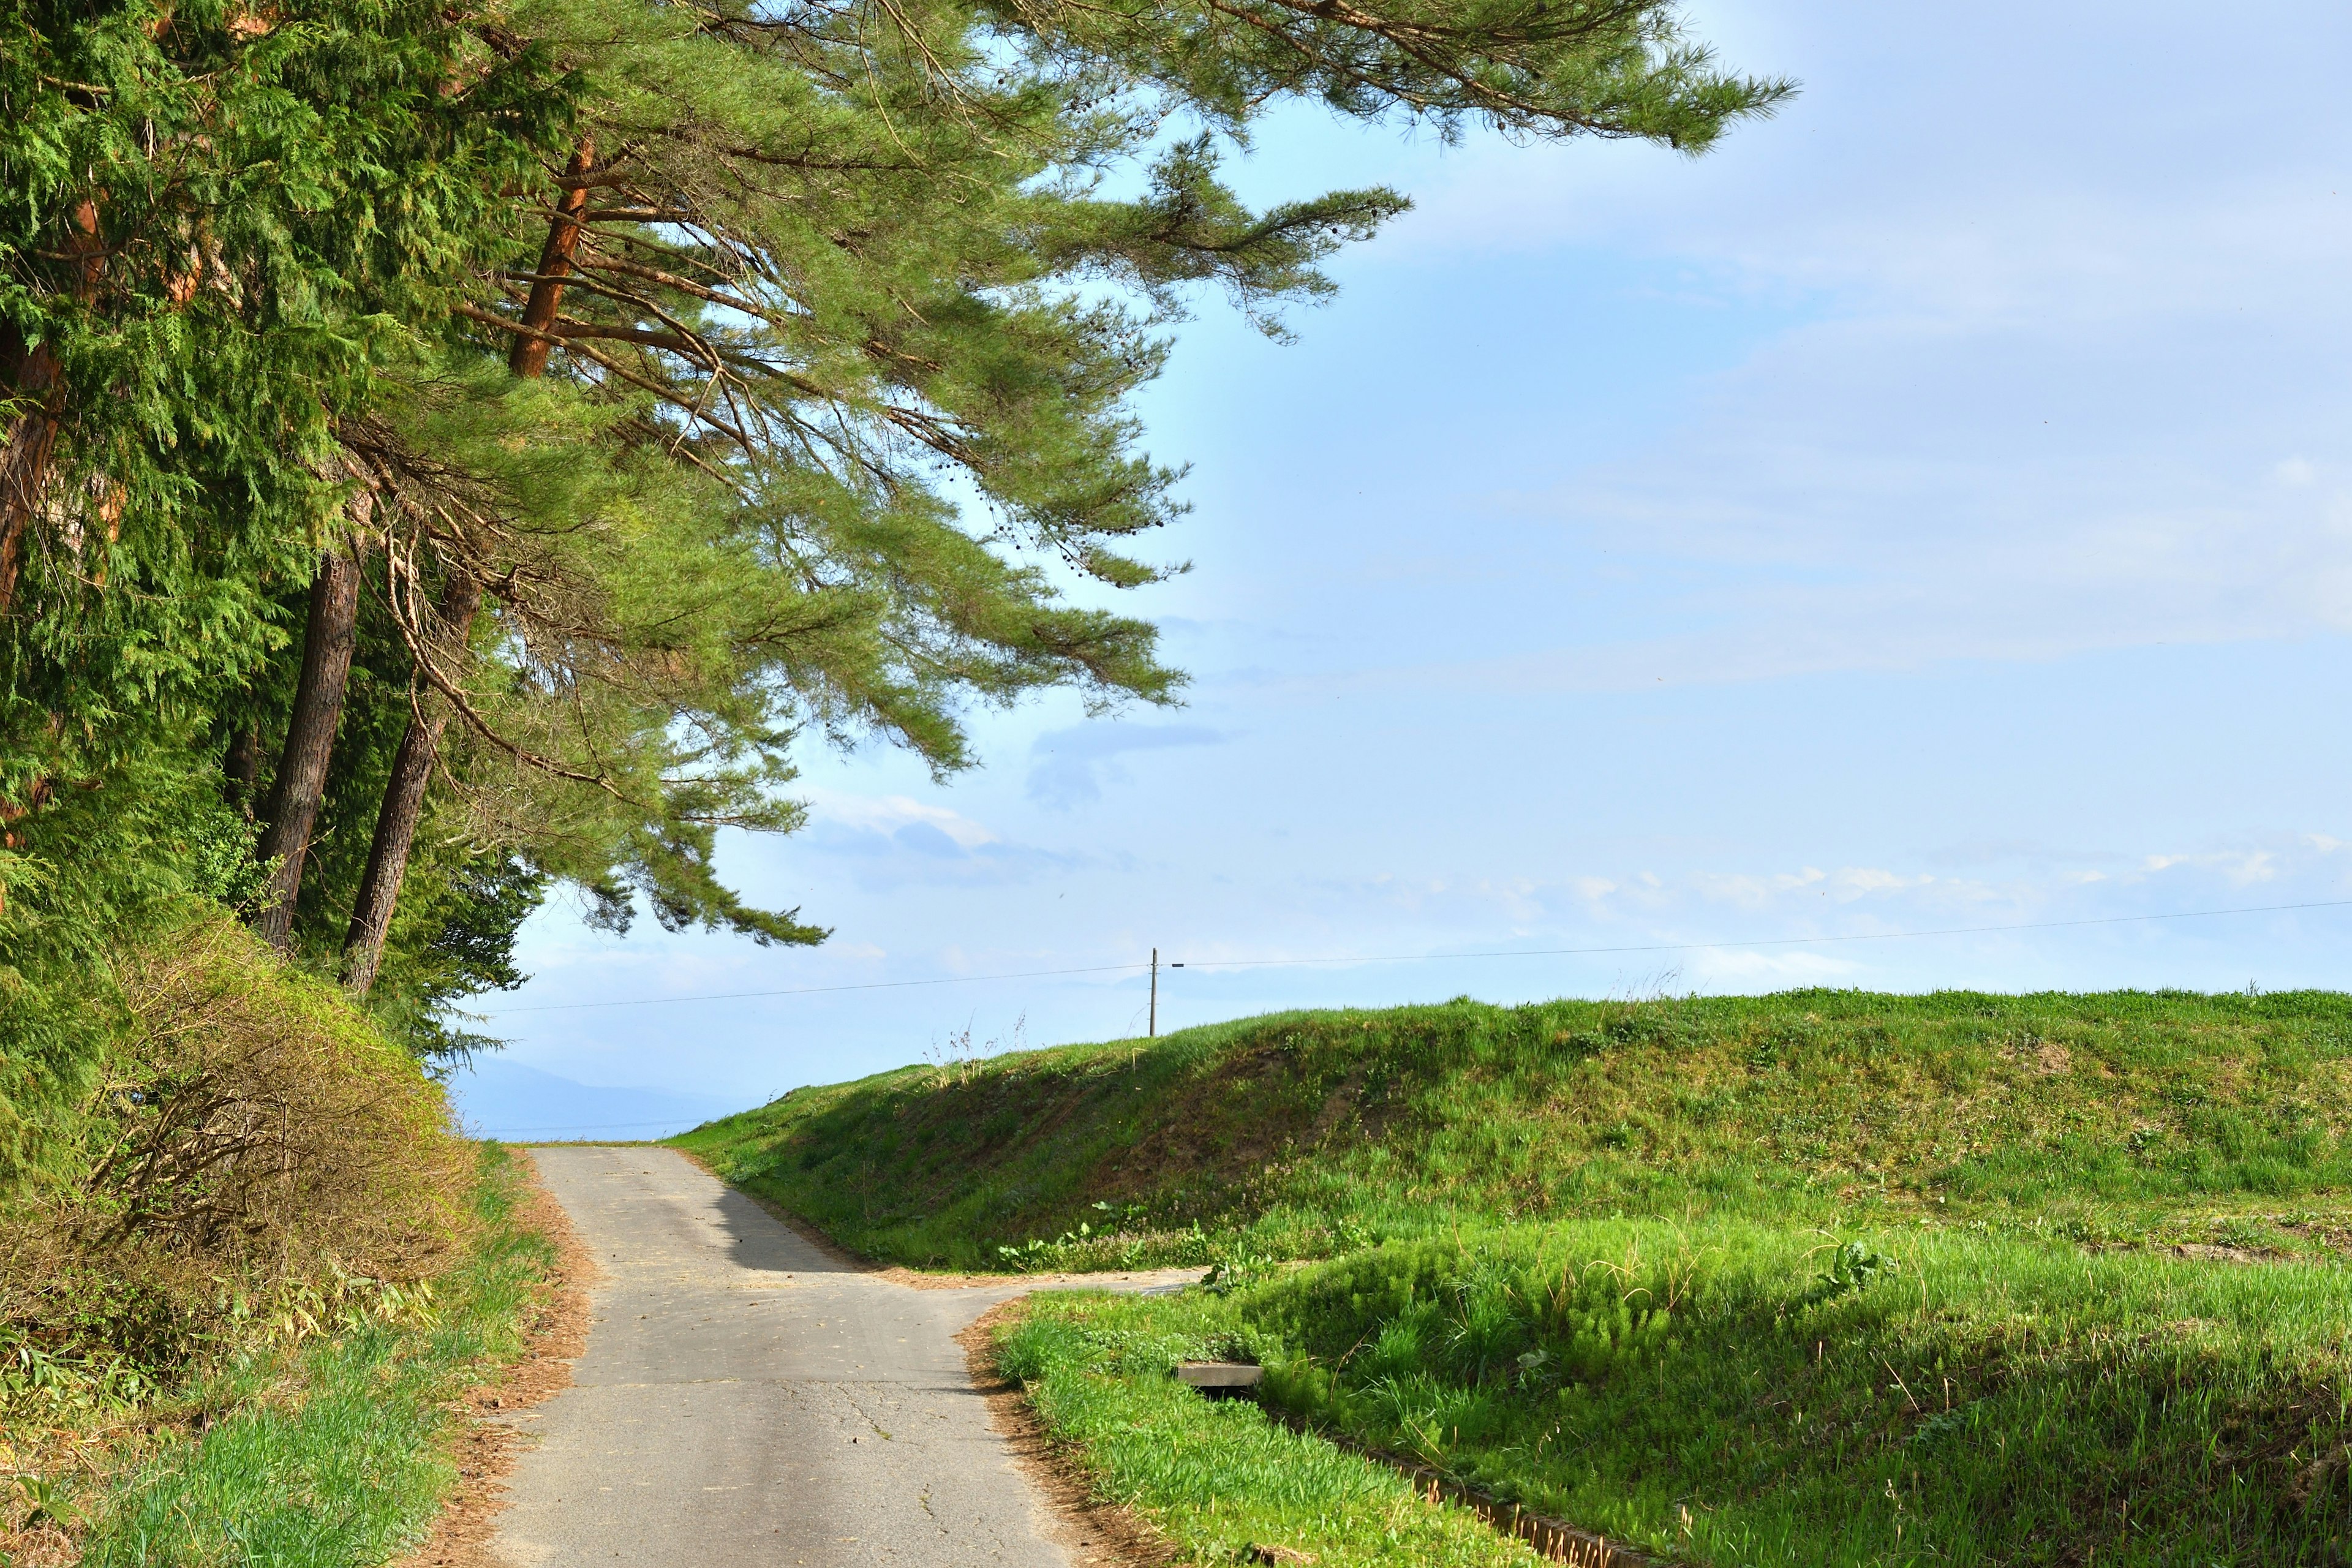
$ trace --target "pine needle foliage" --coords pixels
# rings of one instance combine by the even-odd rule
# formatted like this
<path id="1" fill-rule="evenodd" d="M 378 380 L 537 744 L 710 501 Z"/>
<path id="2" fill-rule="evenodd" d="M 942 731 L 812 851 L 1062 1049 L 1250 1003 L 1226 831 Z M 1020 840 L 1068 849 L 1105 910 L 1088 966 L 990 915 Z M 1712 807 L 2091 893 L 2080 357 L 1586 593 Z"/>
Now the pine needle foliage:
<path id="1" fill-rule="evenodd" d="M 1535 136 L 1636 136 L 1694 151 L 1787 96 L 1787 83 L 1725 73 L 1662 0 L 1068 5 L 969 0 L 561 0 L 116 3 L 80 8 L 0 5 L 0 1186 L 26 1171 L 119 1023 L 108 946 L 192 889 L 240 906 L 303 963 L 344 973 L 416 1050 L 461 1047 L 448 1008 L 475 988 L 515 984 L 514 930 L 550 886 L 569 883 L 614 928 L 635 917 L 807 943 L 822 927 L 741 899 L 717 869 L 725 831 L 791 832 L 794 747 L 881 739 L 947 774 L 972 763 L 970 714 L 1059 687 L 1097 706 L 1177 700 L 1183 680 L 1118 596 L 1185 569 L 1153 536 L 1181 518 L 1177 468 L 1150 456 L 1131 405 L 1199 296 L 1220 293 L 1266 332 L 1332 291 L 1322 263 L 1404 208 L 1392 190 L 1336 191 L 1253 209 L 1220 168 L 1274 104 L 1303 96 L 1344 114 Z M 312 576 L 359 584 L 349 675 L 304 660 Z M 254 824 L 301 851 L 253 864 Z"/>

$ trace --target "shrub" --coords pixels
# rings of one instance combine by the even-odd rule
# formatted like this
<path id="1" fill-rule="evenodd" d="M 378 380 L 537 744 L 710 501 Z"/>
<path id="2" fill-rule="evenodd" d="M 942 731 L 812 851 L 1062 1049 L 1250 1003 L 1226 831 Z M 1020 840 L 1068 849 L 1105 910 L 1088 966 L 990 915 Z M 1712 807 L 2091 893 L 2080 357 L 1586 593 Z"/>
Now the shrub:
<path id="1" fill-rule="evenodd" d="M 295 971 L 225 914 L 201 915 L 114 963 L 128 1016 L 106 1053 L 100 1086 L 79 1109 L 67 1144 L 79 1157 L 0 1213 L 0 1399 L 101 1400 L 176 1369 L 205 1350 L 270 1333 L 299 1340 L 337 1319 L 408 1303 L 465 1235 L 470 1161 L 451 1128 L 442 1090 L 330 985 Z"/>

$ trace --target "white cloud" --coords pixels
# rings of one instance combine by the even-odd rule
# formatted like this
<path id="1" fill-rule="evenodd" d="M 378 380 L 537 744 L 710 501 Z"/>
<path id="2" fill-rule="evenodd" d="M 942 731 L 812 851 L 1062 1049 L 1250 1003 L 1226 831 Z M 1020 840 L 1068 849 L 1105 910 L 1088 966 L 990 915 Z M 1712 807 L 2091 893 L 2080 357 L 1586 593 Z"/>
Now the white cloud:
<path id="1" fill-rule="evenodd" d="M 993 831 L 952 809 L 919 801 L 905 795 L 865 796 L 819 787 L 804 791 L 813 821 L 833 824 L 858 831 L 891 836 L 910 826 L 924 826 L 967 850 L 1000 841 Z"/>

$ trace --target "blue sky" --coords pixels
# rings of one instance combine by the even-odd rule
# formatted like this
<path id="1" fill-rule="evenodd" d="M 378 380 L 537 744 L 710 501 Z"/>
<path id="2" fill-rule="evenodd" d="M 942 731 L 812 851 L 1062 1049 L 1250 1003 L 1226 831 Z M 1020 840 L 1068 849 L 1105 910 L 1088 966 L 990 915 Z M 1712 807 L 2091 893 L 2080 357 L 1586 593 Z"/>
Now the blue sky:
<path id="1" fill-rule="evenodd" d="M 578 1005 L 1124 964 L 1163 951 L 1162 1028 L 1290 1005 L 1690 990 L 2344 986 L 2352 909 L 1798 947 L 1740 942 L 2352 900 L 2352 749 L 2343 722 L 2352 639 L 2352 105 L 2339 89 L 2352 17 L 2340 5 L 2117 5 L 1928 7 L 1738 0 L 1689 12 L 1731 63 L 1801 79 L 1801 99 L 1696 162 L 1643 146 L 1434 142 L 1289 112 L 1236 173 L 1255 199 L 1381 181 L 1409 192 L 1416 211 L 1335 267 L 1342 295 L 1270 344 L 1207 299 L 1141 409 L 1159 457 L 1190 463 L 1191 517 L 1165 542 L 1193 572 L 1125 600 L 1157 619 L 1192 683 L 1184 708 L 1087 718 L 1072 700 L 977 717 L 983 766 L 942 786 L 887 750 L 803 757 L 812 826 L 791 840 L 727 844 L 724 867 L 748 891 L 834 929 L 823 948 L 766 951 L 727 937 L 593 933 L 560 899 L 526 929 L 528 987 L 482 1003 L 514 1068 L 688 1098 L 553 1104 L 543 1079 L 492 1068 L 469 1104 L 495 1130 L 744 1103 L 954 1048 L 1139 1034 L 1145 989 L 1136 972 L 648 1005 Z M 1719 942 L 1693 952 L 1225 968 L 1217 960 L 1331 958 Z"/>

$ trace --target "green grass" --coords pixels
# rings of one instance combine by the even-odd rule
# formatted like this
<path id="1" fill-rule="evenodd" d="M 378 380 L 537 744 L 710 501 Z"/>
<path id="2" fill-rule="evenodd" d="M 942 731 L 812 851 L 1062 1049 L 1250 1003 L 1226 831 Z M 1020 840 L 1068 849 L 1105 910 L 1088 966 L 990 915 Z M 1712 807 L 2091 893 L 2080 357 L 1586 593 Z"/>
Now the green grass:
<path id="1" fill-rule="evenodd" d="M 1738 1220 L 1698 1226 L 1604 1220 L 1373 1248 L 1250 1290 L 1239 1308 L 1276 1403 L 1363 1442 L 1419 1457 L 1463 1480 L 1612 1536 L 1706 1562 L 1749 1564 L 2055 1563 L 2342 1563 L 2352 1529 L 2344 1454 L 2352 1434 L 2352 1290 L 2335 1265 L 2236 1266 L 2138 1254 L 2093 1256 L 2042 1241 L 1937 1231 L 1839 1242 Z"/>
<path id="2" fill-rule="evenodd" d="M 467 1261 L 440 1285 L 437 1307 L 405 1322 L 350 1324 L 294 1357 L 253 1357 L 219 1373 L 199 1396 L 206 1408 L 225 1412 L 198 1436 L 172 1443 L 127 1477 L 105 1498 L 83 1548 L 87 1568 L 174 1568 L 232 1563 L 268 1564 L 272 1568 L 345 1568 L 383 1563 L 422 1536 L 457 1476 L 441 1446 L 453 1396 L 520 1353 L 532 1289 L 554 1264 L 551 1243 L 513 1223 L 520 1173 L 503 1152 L 491 1148 L 475 1200 L 484 1227 Z"/>
<path id="3" fill-rule="evenodd" d="M 1458 1512 L 1414 1514 L 1404 1484 L 1338 1449 L 1316 1446 L 1248 1405 L 1203 1402 L 1168 1375 L 1183 1356 L 1237 1356 L 1267 1365 L 1264 1401 L 1304 1426 L 1430 1465 L 1459 1481 L 1676 1562 L 1814 1568 L 1944 1564 L 2343 1564 L 2352 1538 L 2352 1352 L 2346 1337 L 2352 1294 L 2337 1268 L 2294 1263 L 2256 1268 L 2130 1254 L 2093 1257 L 2047 1242 L 1944 1233 L 1838 1244 L 1739 1220 L 1686 1227 L 1602 1220 L 1386 1245 L 1216 1296 L 1196 1290 L 1177 1298 L 1047 1297 L 999 1352 L 1002 1369 L 1025 1380 L 1052 1431 L 1081 1447 L 1107 1495 L 1141 1506 L 1194 1562 L 1226 1562 L 1238 1542 L 1268 1539 L 1350 1563 L 1442 1561 L 1437 1531 L 1484 1528 Z"/>
<path id="4" fill-rule="evenodd" d="M 1809 991 L 1763 998 L 1294 1014 L 807 1089 L 677 1141 L 859 1250 L 897 1262 L 1003 1268 L 1220 1261 L 1230 1295 L 1051 1301 L 1004 1348 L 1055 1430 L 1078 1445 L 1108 1491 L 1150 1510 L 1195 1561 L 1219 1561 L 1255 1530 L 1343 1561 L 1428 1560 L 1439 1548 L 1389 1543 L 1396 1491 L 1351 1493 L 1378 1471 L 1239 1407 L 1203 1405 L 1165 1376 L 1179 1352 L 1216 1348 L 1267 1363 L 1266 1399 L 1297 1424 L 1419 1458 L 1469 1484 L 1680 1560 L 1732 1565 L 2352 1563 L 2352 1299 L 2342 1255 L 2352 1231 L 2352 999 L 2333 994 L 1888 996 Z M 2170 1242 L 2226 1246 L 2221 1257 L 2175 1257 Z"/>
<path id="5" fill-rule="evenodd" d="M 1005 1246 L 1055 1266 L 1205 1261 L 1221 1247 L 1282 1257 L 1322 1257 L 1374 1237 L 1444 1234 L 1455 1225 L 1617 1215 L 1732 1216 L 1801 1226 L 1965 1225 L 2102 1244 L 2192 1241 L 2285 1254 L 2323 1252 L 2352 1231 L 2352 998 L 2330 993 L 2207 996 L 2184 994 L 1896 996 L 1818 991 L 1763 997 L 1496 1008 L 1475 1004 L 1269 1016 L 1142 1041 L 1066 1047 L 949 1068 L 915 1068 L 791 1096 L 674 1141 L 869 1256 L 919 1266 L 1003 1267 Z"/>
<path id="6" fill-rule="evenodd" d="M 1531 1568 L 1542 1560 L 1461 1510 L 1426 1504 L 1396 1472 L 1288 1429 L 1251 1402 L 1204 1400 L 1169 1377 L 1169 1365 L 1181 1357 L 1227 1352 L 1239 1342 L 1241 1325 L 1233 1303 L 1201 1295 L 1149 1300 L 1054 1294 L 1036 1298 L 1026 1319 L 999 1344 L 1000 1365 L 1023 1382 L 1053 1435 L 1076 1445 L 1101 1496 L 1140 1512 L 1192 1562 L 1236 1563 L 1255 1544 L 1307 1552 L 1327 1568 Z"/>

